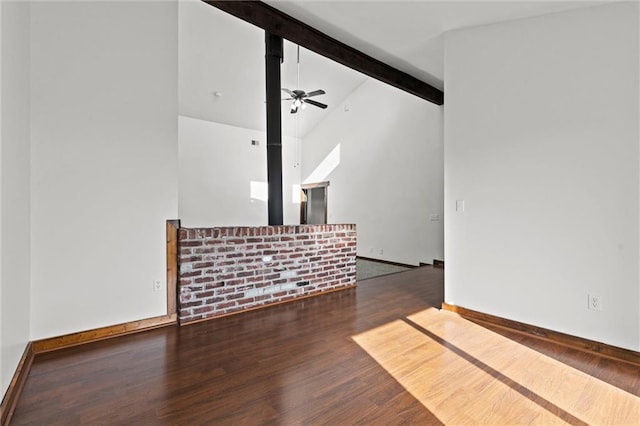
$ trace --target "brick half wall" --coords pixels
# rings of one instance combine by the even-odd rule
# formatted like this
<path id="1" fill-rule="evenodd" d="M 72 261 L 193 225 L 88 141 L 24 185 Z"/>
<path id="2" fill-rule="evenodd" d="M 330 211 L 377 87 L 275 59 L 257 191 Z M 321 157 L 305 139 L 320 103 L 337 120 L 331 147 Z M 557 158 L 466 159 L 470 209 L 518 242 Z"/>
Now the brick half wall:
<path id="1" fill-rule="evenodd" d="M 308 225 L 249 227 L 179 228 L 179 273 L 178 296 L 180 325 L 305 297 L 356 286 L 356 227 L 353 223 L 332 225 Z"/>

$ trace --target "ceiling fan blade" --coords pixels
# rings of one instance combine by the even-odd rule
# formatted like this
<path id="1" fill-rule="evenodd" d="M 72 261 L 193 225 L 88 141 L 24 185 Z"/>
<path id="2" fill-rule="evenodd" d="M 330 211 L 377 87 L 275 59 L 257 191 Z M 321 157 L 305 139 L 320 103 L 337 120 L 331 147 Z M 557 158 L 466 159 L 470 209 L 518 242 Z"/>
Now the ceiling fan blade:
<path id="1" fill-rule="evenodd" d="M 327 108 L 327 105 L 322 103 L 318 102 L 308 99 L 304 99 L 303 102 L 313 105 L 320 108 L 325 109 Z"/>
<path id="2" fill-rule="evenodd" d="M 294 100 L 294 98 L 283 98 L 280 100 Z"/>
<path id="3" fill-rule="evenodd" d="M 284 88 L 280 89 L 289 95 L 292 96 L 294 96 L 294 94 L 291 90 Z"/>
<path id="4" fill-rule="evenodd" d="M 315 90 L 311 92 L 305 93 L 307 94 L 303 97 L 309 97 L 321 95 L 327 93 L 323 90 L 319 89 L 320 90 Z"/>

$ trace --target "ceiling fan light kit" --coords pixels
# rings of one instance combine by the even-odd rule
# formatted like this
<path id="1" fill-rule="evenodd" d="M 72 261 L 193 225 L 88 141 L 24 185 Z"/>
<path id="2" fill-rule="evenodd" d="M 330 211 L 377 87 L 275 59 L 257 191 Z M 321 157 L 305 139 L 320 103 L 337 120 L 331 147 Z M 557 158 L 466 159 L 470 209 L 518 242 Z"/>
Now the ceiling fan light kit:
<path id="1" fill-rule="evenodd" d="M 299 108 L 305 109 L 307 103 L 322 109 L 326 109 L 327 105 L 313 100 L 307 99 L 311 97 L 325 94 L 326 92 L 320 89 L 308 92 L 299 89 L 291 90 L 284 88 L 281 90 L 290 96 L 282 100 L 289 100 L 293 101 L 290 108 L 290 113 L 293 114 L 297 113 Z M 300 48 L 299 44 L 297 47 L 297 86 L 299 87 Z"/>
<path id="2" fill-rule="evenodd" d="M 292 114 L 297 113 L 299 108 L 305 109 L 307 104 L 315 106 L 322 109 L 326 109 L 327 105 L 307 98 L 314 96 L 325 94 L 325 90 L 315 90 L 311 92 L 306 92 L 302 90 L 297 89 L 293 91 L 282 87 L 282 91 L 288 94 L 290 97 L 282 99 L 285 100 L 289 100 L 293 101 L 290 108 L 290 111 Z"/>

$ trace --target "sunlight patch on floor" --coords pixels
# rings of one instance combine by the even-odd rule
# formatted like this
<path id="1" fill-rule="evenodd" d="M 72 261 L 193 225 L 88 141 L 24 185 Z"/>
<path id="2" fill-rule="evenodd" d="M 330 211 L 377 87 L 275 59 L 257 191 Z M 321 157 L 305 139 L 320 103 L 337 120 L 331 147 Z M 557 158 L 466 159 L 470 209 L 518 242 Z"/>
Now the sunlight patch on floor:
<path id="1" fill-rule="evenodd" d="M 545 424 L 638 424 L 640 420 L 640 399 L 630 394 L 575 369 L 448 312 L 431 308 L 354 336 L 354 341 L 361 347 L 433 414 L 446 424 L 522 424 L 526 423 Z"/>

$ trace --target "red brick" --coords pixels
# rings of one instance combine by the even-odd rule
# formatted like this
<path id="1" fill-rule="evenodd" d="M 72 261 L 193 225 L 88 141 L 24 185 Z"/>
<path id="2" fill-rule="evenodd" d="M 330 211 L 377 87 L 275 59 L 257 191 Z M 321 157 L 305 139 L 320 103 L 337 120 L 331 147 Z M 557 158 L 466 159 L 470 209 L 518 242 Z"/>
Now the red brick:
<path id="1" fill-rule="evenodd" d="M 181 249 L 181 263 L 194 263 L 192 267 L 201 268 L 181 275 L 180 292 L 183 302 L 180 307 L 181 321 L 186 322 L 223 313 L 245 309 L 254 305 L 267 304 L 319 292 L 325 289 L 354 284 L 355 274 L 355 248 L 357 244 L 354 225 L 302 225 L 300 226 L 200 228 L 186 231 L 185 244 L 196 244 L 193 249 L 188 245 Z M 301 280 L 309 281 L 310 285 L 288 291 L 243 298 L 243 291 L 252 288 L 267 288 L 271 285 Z M 185 304 L 202 303 L 216 304 L 214 312 L 193 313 L 193 309 L 184 309 Z M 273 270 L 271 265 L 296 271 L 297 277 L 281 278 L 279 272 Z M 233 271 L 236 264 L 242 269 L 236 272 L 222 272 L 229 266 Z M 273 256 L 273 262 L 262 262 L 262 255 Z M 208 293 L 212 294 L 215 289 L 216 296 L 198 297 Z M 189 278 L 190 273 L 197 278 Z"/>
<path id="2" fill-rule="evenodd" d="M 179 243 L 180 247 L 193 247 L 202 246 L 202 242 L 203 243 L 201 240 L 188 240 L 186 241 L 180 241 Z"/>
<path id="3" fill-rule="evenodd" d="M 224 286 L 224 282 L 211 282 L 213 283 L 208 283 L 204 285 L 204 289 L 207 290 L 212 289 L 216 289 Z"/>
<path id="4" fill-rule="evenodd" d="M 230 238 L 224 241 L 227 244 L 235 244 L 233 245 L 239 244 L 243 244 L 246 242 L 245 239 L 241 238 Z"/>
<path id="5" fill-rule="evenodd" d="M 214 296 L 215 292 L 212 290 L 210 291 L 199 292 L 195 293 L 196 297 L 200 299 L 208 298 L 209 297 Z"/>
<path id="6" fill-rule="evenodd" d="M 240 299 L 244 297 L 244 293 L 242 292 L 238 293 L 235 293 L 227 295 L 226 298 L 227 300 L 231 300 Z"/>
<path id="7" fill-rule="evenodd" d="M 193 314 L 200 314 L 212 312 L 214 311 L 214 308 L 211 306 L 204 306 L 202 307 L 193 309 Z"/>
<path id="8" fill-rule="evenodd" d="M 211 247 L 202 247 L 200 248 L 195 248 L 193 251 L 194 253 L 199 254 L 211 254 L 216 252 L 215 248 Z"/>

